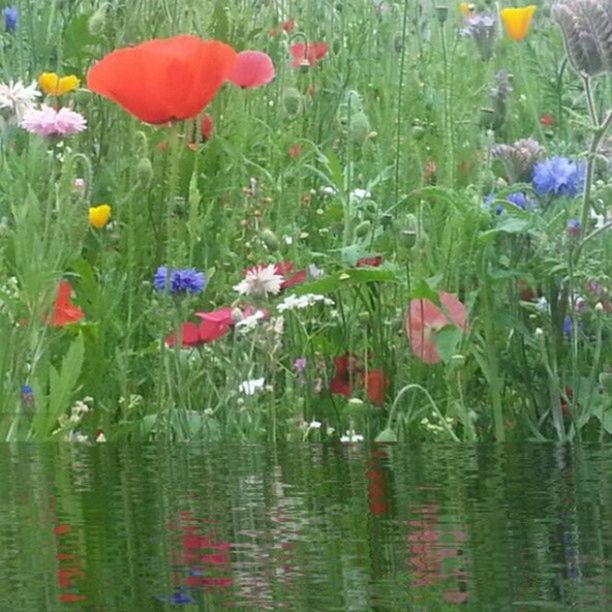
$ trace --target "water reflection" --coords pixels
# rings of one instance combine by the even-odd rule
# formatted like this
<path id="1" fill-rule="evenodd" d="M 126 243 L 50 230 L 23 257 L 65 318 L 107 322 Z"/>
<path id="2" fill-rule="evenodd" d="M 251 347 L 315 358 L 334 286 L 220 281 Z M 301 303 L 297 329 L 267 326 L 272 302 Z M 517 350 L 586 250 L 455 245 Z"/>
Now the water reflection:
<path id="1" fill-rule="evenodd" d="M 611 609 L 612 603 L 610 561 L 612 553 L 611 483 L 612 447 L 574 448 L 548 445 L 403 447 L 399 446 L 314 446 L 275 450 L 262 447 L 205 447 L 189 445 L 170 447 L 4 446 L 0 447 L 0 610 L 33 611 L 63 609 L 172 609 L 179 604 L 198 608 L 367 610 L 376 609 L 443 610 L 461 606 L 468 609 Z"/>

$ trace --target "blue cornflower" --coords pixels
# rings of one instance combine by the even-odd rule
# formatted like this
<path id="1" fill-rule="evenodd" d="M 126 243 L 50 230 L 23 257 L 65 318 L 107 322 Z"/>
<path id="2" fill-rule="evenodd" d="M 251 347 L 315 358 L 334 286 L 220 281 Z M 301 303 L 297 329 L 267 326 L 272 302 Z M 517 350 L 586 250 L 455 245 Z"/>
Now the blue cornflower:
<path id="1" fill-rule="evenodd" d="M 570 237 L 579 237 L 581 230 L 581 222 L 577 219 L 572 219 L 567 222 L 566 228 L 566 234 Z"/>
<path id="2" fill-rule="evenodd" d="M 177 590 L 171 596 L 159 595 L 154 596 L 158 601 L 170 603 L 176 605 L 192 604 L 196 603 L 195 599 L 187 593 Z"/>
<path id="3" fill-rule="evenodd" d="M 28 385 L 22 385 L 21 390 L 21 400 L 23 405 L 28 406 L 32 405 L 34 401 L 34 392 L 32 386 Z"/>
<path id="4" fill-rule="evenodd" d="M 161 292 L 168 291 L 173 294 L 186 293 L 200 293 L 205 289 L 207 282 L 206 276 L 201 272 L 194 269 L 170 269 L 166 266 L 159 266 L 154 277 L 154 283 L 157 290 Z"/>
<path id="5" fill-rule="evenodd" d="M 535 208 L 535 202 L 532 200 L 528 200 L 526 196 L 523 192 L 516 192 L 509 194 L 505 200 L 524 211 L 529 203 L 531 208 Z M 495 198 L 494 194 L 490 194 L 484 198 L 484 206 L 489 209 Z M 504 205 L 498 204 L 495 209 L 495 210 L 498 215 L 503 213 L 505 209 Z"/>
<path id="6" fill-rule="evenodd" d="M 16 6 L 9 6 L 4 8 L 2 12 L 4 16 L 6 30 L 13 33 L 16 29 L 18 24 L 18 10 Z"/>
<path id="7" fill-rule="evenodd" d="M 566 195 L 574 198 L 584 188 L 585 173 L 585 169 L 584 165 L 573 160 L 567 158 L 555 156 L 537 163 L 534 168 L 533 175 L 533 184 L 536 191 L 541 195 Z"/>

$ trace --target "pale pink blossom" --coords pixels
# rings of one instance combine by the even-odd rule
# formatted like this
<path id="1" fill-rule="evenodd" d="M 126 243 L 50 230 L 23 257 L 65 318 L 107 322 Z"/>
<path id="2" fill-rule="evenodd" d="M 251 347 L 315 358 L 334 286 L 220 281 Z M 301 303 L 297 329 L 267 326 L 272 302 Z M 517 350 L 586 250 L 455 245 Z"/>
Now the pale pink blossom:
<path id="1" fill-rule="evenodd" d="M 19 125 L 29 132 L 37 134 L 41 136 L 63 136 L 70 135 L 81 132 L 86 129 L 86 120 L 82 115 L 68 108 L 64 107 L 57 110 L 47 105 L 42 105 L 39 109 L 31 108 L 26 111 L 22 120 Z"/>

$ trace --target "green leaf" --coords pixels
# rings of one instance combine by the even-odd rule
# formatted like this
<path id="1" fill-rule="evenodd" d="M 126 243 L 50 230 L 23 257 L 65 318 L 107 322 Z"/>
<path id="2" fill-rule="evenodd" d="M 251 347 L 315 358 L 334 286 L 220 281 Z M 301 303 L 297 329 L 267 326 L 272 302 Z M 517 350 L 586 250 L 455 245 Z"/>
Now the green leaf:
<path id="1" fill-rule="evenodd" d="M 435 303 L 439 302 L 438 301 L 438 293 L 432 289 L 428 283 L 425 279 L 421 279 L 413 287 L 409 294 L 409 299 L 427 299 Z"/>
<path id="2" fill-rule="evenodd" d="M 375 442 L 382 443 L 392 443 L 398 441 L 396 433 L 392 429 L 388 428 L 378 434 L 375 439 Z"/>
<path id="3" fill-rule="evenodd" d="M 83 56 L 90 56 L 91 54 L 85 47 L 103 42 L 101 37 L 93 35 L 89 30 L 89 21 L 92 13 L 85 13 L 73 17 L 68 23 L 65 29 L 62 45 L 65 60 Z"/>
<path id="4" fill-rule="evenodd" d="M 357 268 L 353 269 L 348 269 L 327 276 L 321 279 L 300 286 L 295 289 L 295 294 L 302 295 L 307 293 L 328 294 L 334 292 L 342 288 L 349 287 L 375 282 L 398 282 L 396 275 L 392 270 L 381 268 Z"/>
<path id="5" fill-rule="evenodd" d="M 462 329 L 449 325 L 443 328 L 436 333 L 436 344 L 439 353 L 445 363 L 450 362 L 452 357 L 458 352 L 458 347 L 462 339 L 463 333 Z"/>

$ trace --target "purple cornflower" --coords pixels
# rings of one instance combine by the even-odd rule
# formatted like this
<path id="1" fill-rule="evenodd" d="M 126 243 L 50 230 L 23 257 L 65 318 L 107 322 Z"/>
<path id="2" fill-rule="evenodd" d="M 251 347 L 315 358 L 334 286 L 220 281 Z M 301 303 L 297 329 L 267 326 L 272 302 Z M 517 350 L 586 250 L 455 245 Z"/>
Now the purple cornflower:
<path id="1" fill-rule="evenodd" d="M 573 160 L 567 158 L 555 156 L 537 163 L 534 168 L 533 175 L 533 184 L 537 193 L 541 195 L 566 195 L 574 198 L 584 188 L 585 173 L 585 169 L 584 165 Z"/>
<path id="2" fill-rule="evenodd" d="M 297 372 L 301 374 L 304 372 L 307 364 L 307 362 L 306 358 L 301 357 L 303 358 L 299 358 L 295 359 L 293 365 Z"/>
<path id="3" fill-rule="evenodd" d="M 37 134 L 41 136 L 63 136 L 78 133 L 86 129 L 86 120 L 81 114 L 65 107 L 58 110 L 46 105 L 42 105 L 39 109 L 35 108 L 31 108 L 26 110 L 19 125 L 29 132 Z"/>
<path id="4" fill-rule="evenodd" d="M 160 292 L 168 291 L 173 294 L 190 293 L 200 293 L 205 289 L 207 282 L 205 274 L 194 269 L 170 269 L 166 266 L 159 266 L 154 276 L 154 280 L 155 288 Z"/>
<path id="5" fill-rule="evenodd" d="M 5 23 L 5 27 L 8 32 L 15 32 L 18 24 L 18 20 L 19 16 L 17 6 L 9 6 L 4 8 L 2 12 L 4 16 Z"/>

